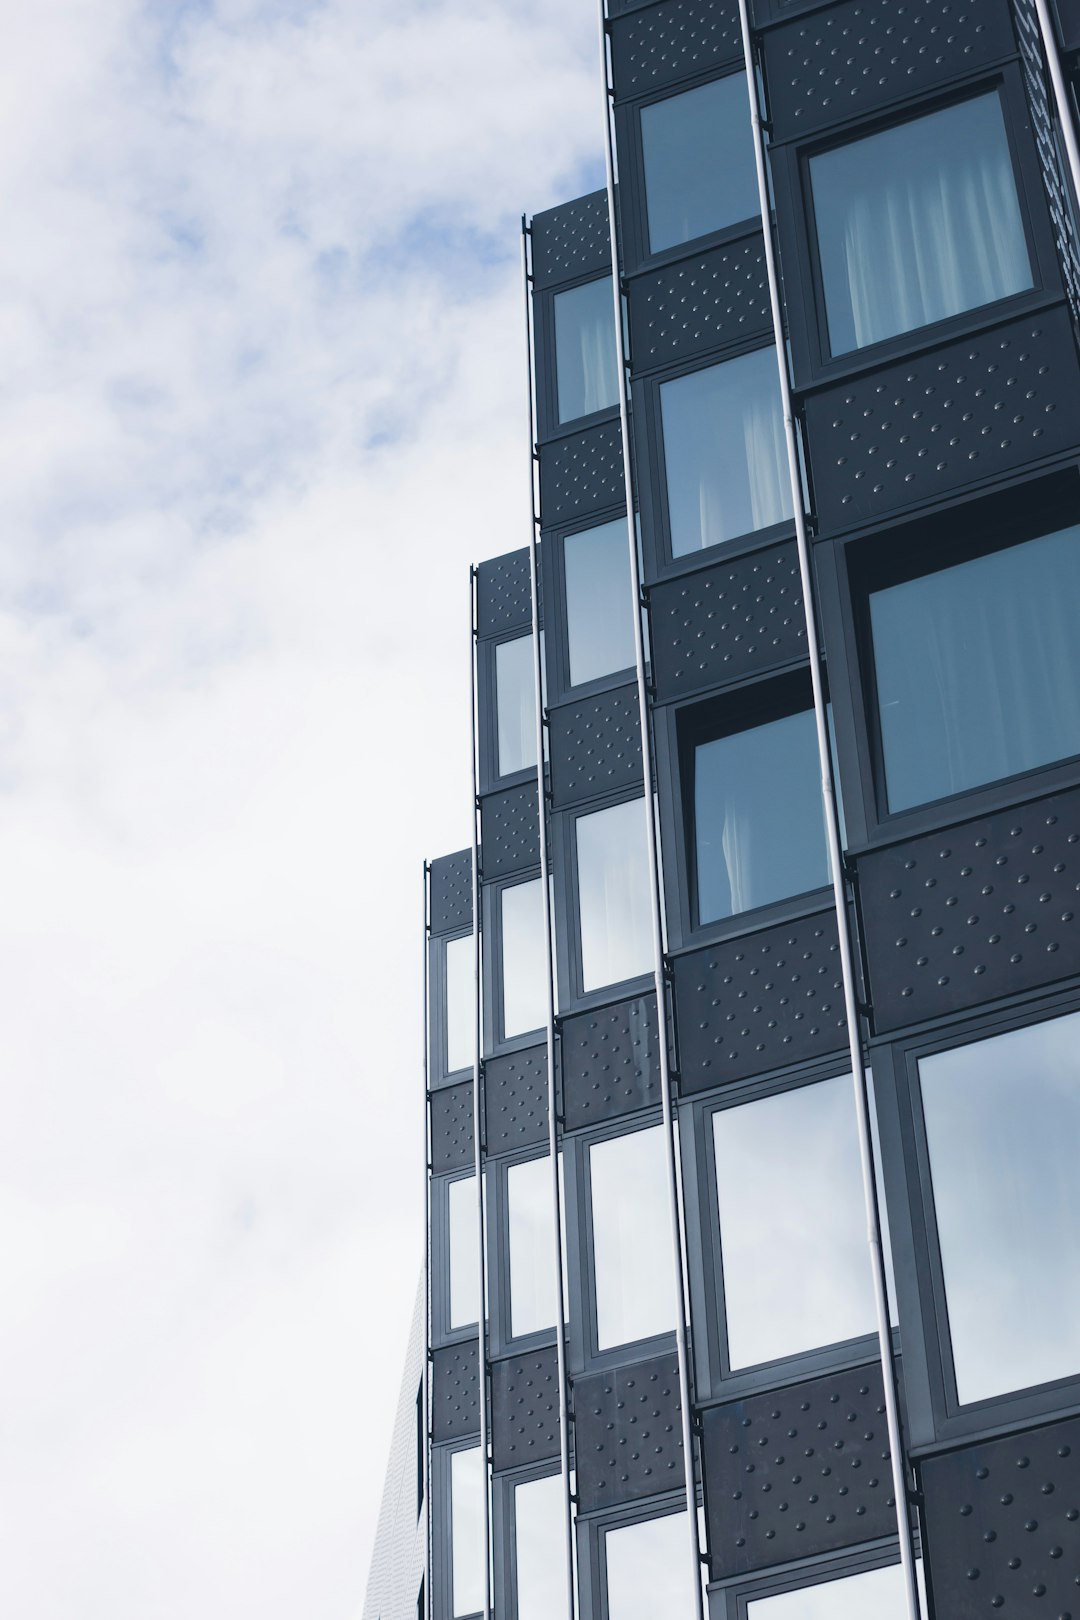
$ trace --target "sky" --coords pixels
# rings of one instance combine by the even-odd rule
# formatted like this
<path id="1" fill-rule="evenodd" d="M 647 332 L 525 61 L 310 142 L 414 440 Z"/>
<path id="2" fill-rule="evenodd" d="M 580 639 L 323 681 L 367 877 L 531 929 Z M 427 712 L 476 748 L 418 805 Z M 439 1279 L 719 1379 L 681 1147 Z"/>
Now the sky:
<path id="1" fill-rule="evenodd" d="M 590 0 L 129 0 L 8 0 L 0 68 L 0 985 L 0 1524 L 0 1613 L 22 1620 L 353 1620 L 359 1615 L 422 1243 L 421 862 L 468 840 L 468 563 L 528 543 L 528 466 L 518 218 L 602 184 L 595 8 Z"/>

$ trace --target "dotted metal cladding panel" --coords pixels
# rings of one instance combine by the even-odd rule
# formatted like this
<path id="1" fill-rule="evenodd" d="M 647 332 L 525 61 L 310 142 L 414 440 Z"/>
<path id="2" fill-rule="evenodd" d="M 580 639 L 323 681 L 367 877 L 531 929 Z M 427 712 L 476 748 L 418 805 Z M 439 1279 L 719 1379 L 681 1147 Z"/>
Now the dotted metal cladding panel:
<path id="1" fill-rule="evenodd" d="M 568 1018 L 562 1024 L 561 1061 L 564 1118 L 567 1130 L 586 1127 L 651 1106 L 661 1101 L 655 995 L 651 994 Z"/>
<path id="2" fill-rule="evenodd" d="M 536 290 L 610 267 L 610 236 L 606 191 L 598 191 L 537 215 L 532 218 L 532 269 Z"/>
<path id="3" fill-rule="evenodd" d="M 935 1614 L 951 1620 L 981 1620 L 999 1613 L 1006 1620 L 1071 1620 L 1080 1615 L 1080 1420 L 1074 1418 L 1036 1430 L 986 1442 L 924 1460 L 919 1466 L 920 1484 L 926 1500 L 922 1515 L 925 1552 Z"/>
<path id="4" fill-rule="evenodd" d="M 753 237 L 726 245 L 634 279 L 630 285 L 629 313 L 635 373 L 771 331 L 771 316 L 762 237 L 758 232 Z"/>
<path id="5" fill-rule="evenodd" d="M 616 22 L 612 26 L 612 76 L 616 99 L 641 95 L 728 62 L 743 59 L 737 0 L 665 0 L 660 4 Z"/>
<path id="6" fill-rule="evenodd" d="M 432 1441 L 439 1442 L 461 1439 L 477 1434 L 480 1426 L 478 1341 L 474 1340 L 434 1351 L 432 1357 Z"/>
<path id="7" fill-rule="evenodd" d="M 483 879 L 487 881 L 537 864 L 540 858 L 537 789 L 534 782 L 527 782 L 508 790 L 487 796 L 483 799 L 481 813 Z"/>
<path id="8" fill-rule="evenodd" d="M 681 1093 L 688 1094 L 841 1050 L 848 1044 L 836 919 L 831 910 L 676 958 L 674 969 Z"/>
<path id="9" fill-rule="evenodd" d="M 547 1059 L 545 1047 L 537 1047 L 486 1060 L 484 1067 L 484 1089 L 486 1116 L 486 1150 L 489 1157 L 547 1143 L 548 1133 Z"/>
<path id="10" fill-rule="evenodd" d="M 463 850 L 430 862 L 430 924 L 432 933 L 439 935 L 458 931 L 472 925 L 472 850 Z"/>
<path id="11" fill-rule="evenodd" d="M 547 528 L 623 502 L 624 491 L 620 428 L 618 421 L 600 424 L 588 430 L 540 445 L 540 485 L 542 521 Z"/>
<path id="12" fill-rule="evenodd" d="M 807 134 L 844 119 L 888 106 L 891 102 L 956 78 L 985 64 L 1016 53 L 1007 0 L 851 0 L 771 30 L 763 36 L 770 115 L 776 141 Z"/>
<path id="13" fill-rule="evenodd" d="M 552 1347 L 492 1363 L 491 1369 L 492 1433 L 493 1470 L 497 1472 L 547 1460 L 559 1454 L 559 1410 L 557 1352 Z"/>
<path id="14" fill-rule="evenodd" d="M 703 1464 L 712 1579 L 723 1579 L 896 1534 L 896 1521 L 881 1369 L 877 1363 L 706 1410 L 703 1414 Z"/>
<path id="15" fill-rule="evenodd" d="M 858 892 L 876 1031 L 881 1032 L 1054 982 L 1080 972 L 1080 930 L 1076 917 L 1080 895 L 1080 792 L 1071 791 L 858 857 Z"/>
<path id="16" fill-rule="evenodd" d="M 656 702 L 667 702 L 705 689 L 742 680 L 806 656 L 805 622 L 797 551 L 794 543 L 786 543 L 655 586 L 649 592 Z"/>
<path id="17" fill-rule="evenodd" d="M 927 500 L 1066 449 L 1075 443 L 1080 379 L 1068 310 L 1060 305 L 975 338 L 936 349 L 916 359 L 877 369 L 872 374 L 806 398 L 804 407 L 820 530 L 834 530 Z"/>
<path id="18" fill-rule="evenodd" d="M 549 717 L 549 735 L 552 800 L 555 807 L 562 807 L 607 792 L 642 784 L 642 765 L 638 694 L 636 686 L 625 686 L 551 710 Z"/>
<path id="19" fill-rule="evenodd" d="M 475 1160 L 474 1145 L 472 1081 L 436 1090 L 431 1093 L 431 1138 L 432 1174 L 440 1174 L 473 1165 Z"/>
<path id="20" fill-rule="evenodd" d="M 532 609 L 529 553 L 526 548 L 479 564 L 477 572 L 477 634 L 486 637 L 531 625 Z"/>
<path id="21" fill-rule="evenodd" d="M 588 1513 L 680 1488 L 685 1483 L 680 1422 L 681 1407 L 676 1356 L 666 1355 L 643 1363 L 577 1378 L 574 1385 L 575 1442 L 579 1513 Z"/>

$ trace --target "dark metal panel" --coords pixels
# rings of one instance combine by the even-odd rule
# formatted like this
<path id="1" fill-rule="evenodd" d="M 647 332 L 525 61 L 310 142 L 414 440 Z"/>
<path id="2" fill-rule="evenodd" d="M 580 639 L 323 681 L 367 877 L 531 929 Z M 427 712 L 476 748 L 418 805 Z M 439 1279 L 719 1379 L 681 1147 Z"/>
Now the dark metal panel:
<path id="1" fill-rule="evenodd" d="M 606 190 L 601 190 L 535 215 L 532 220 L 532 271 L 536 290 L 610 268 L 610 240 Z"/>
<path id="2" fill-rule="evenodd" d="M 784 543 L 652 587 L 649 594 L 653 668 L 657 702 L 663 703 L 716 686 L 744 680 L 806 656 L 805 624 L 797 549 L 793 543 Z"/>
<path id="3" fill-rule="evenodd" d="M 432 933 L 441 935 L 456 932 L 472 925 L 472 854 L 470 849 L 453 853 L 430 862 L 430 924 Z"/>
<path id="4" fill-rule="evenodd" d="M 489 880 L 536 865 L 540 859 L 537 791 L 535 782 L 526 782 L 507 790 L 486 796 L 482 802 L 481 813 L 483 878 Z"/>
<path id="5" fill-rule="evenodd" d="M 561 1035 L 561 1061 L 564 1120 L 568 1130 L 594 1125 L 659 1103 L 661 1099 L 655 994 L 649 994 L 564 1019 Z"/>
<path id="6" fill-rule="evenodd" d="M 493 1468 L 496 1472 L 558 1457 L 559 1448 L 559 1416 L 557 1359 L 555 1347 L 551 1347 L 495 1362 L 491 1366 L 492 1429 Z"/>
<path id="7" fill-rule="evenodd" d="M 636 374 L 771 331 L 771 317 L 762 235 L 756 232 L 751 238 L 739 240 L 633 279 L 629 299 L 631 346 Z"/>
<path id="8" fill-rule="evenodd" d="M 1068 51 L 1080 50 L 1080 0 L 1052 0 L 1057 14 L 1058 28 L 1063 47 Z"/>
<path id="9" fill-rule="evenodd" d="M 437 1175 L 458 1169 L 464 1169 L 474 1164 L 474 1146 L 472 1084 L 471 1080 L 461 1084 L 436 1090 L 431 1093 L 431 1141 L 432 1173 Z"/>
<path id="10" fill-rule="evenodd" d="M 702 1092 L 728 1082 L 820 1057 L 847 1048 L 847 1031 L 835 914 L 831 910 L 719 944 L 675 960 L 674 970 L 681 1092 Z"/>
<path id="11" fill-rule="evenodd" d="M 1036 1616 L 1065 1620 L 1080 1611 L 1080 1421 L 1075 1418 L 1046 1427 L 990 1441 L 924 1460 L 918 1469 L 924 1497 L 923 1535 L 934 1614 L 945 1620 L 980 1620 L 999 1613 L 1007 1620 L 1029 1620 Z"/>
<path id="12" fill-rule="evenodd" d="M 529 553 L 526 548 L 479 564 L 477 571 L 477 634 L 485 637 L 531 626 L 532 612 Z"/>
<path id="13" fill-rule="evenodd" d="M 703 1465 L 712 1579 L 723 1579 L 895 1534 L 896 1523 L 881 1367 L 876 1363 L 705 1410 L 703 1414 Z"/>
<path id="14" fill-rule="evenodd" d="M 439 1442 L 463 1439 L 478 1434 L 480 1425 L 479 1398 L 478 1341 L 474 1339 L 434 1351 L 432 1357 L 432 1441 Z"/>
<path id="15" fill-rule="evenodd" d="M 619 422 L 613 420 L 540 446 L 540 485 L 542 521 L 547 528 L 622 502 L 624 491 Z"/>
<path id="16" fill-rule="evenodd" d="M 618 100 L 640 95 L 741 58 L 742 50 L 737 0 L 664 0 L 657 5 L 612 24 L 612 76 L 615 95 Z"/>
<path id="17" fill-rule="evenodd" d="M 552 710 L 549 716 L 550 763 L 553 805 L 560 808 L 604 793 L 641 785 L 642 767 L 638 694 L 635 685 L 613 689 Z"/>
<path id="18" fill-rule="evenodd" d="M 857 857 L 859 901 L 876 1031 L 883 1032 L 1080 974 L 1080 930 L 1076 918 L 1080 871 L 1080 791 L 1073 790 Z"/>
<path id="19" fill-rule="evenodd" d="M 819 525 L 823 531 L 840 529 L 956 490 L 1064 450 L 1075 443 L 1080 379 L 1068 310 L 1060 305 L 967 340 L 952 343 L 808 397 L 804 406 Z"/>
<path id="20" fill-rule="evenodd" d="M 488 1157 L 548 1142 L 547 1103 L 547 1068 L 546 1049 L 541 1046 L 487 1059 L 484 1065 L 484 1091 L 486 1110 L 486 1148 Z"/>
<path id="21" fill-rule="evenodd" d="M 671 1353 L 648 1361 L 581 1377 L 574 1384 L 575 1434 L 579 1515 L 682 1488 L 684 1479 L 677 1358 Z"/>

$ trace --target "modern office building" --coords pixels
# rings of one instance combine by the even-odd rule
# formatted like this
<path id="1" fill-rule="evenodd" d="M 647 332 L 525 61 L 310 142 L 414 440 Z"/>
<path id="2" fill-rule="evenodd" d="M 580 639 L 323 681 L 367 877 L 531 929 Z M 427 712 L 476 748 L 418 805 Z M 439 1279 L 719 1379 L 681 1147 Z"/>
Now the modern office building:
<path id="1" fill-rule="evenodd" d="M 534 414 L 536 533 L 474 574 L 476 845 L 428 868 L 427 1580 L 420 1609 L 435 1620 L 698 1620 L 1080 1620 L 1080 370 L 1070 111 L 1080 4 L 1007 0 L 608 0 L 604 61 L 613 145 L 610 188 L 534 217 L 525 238 Z"/>

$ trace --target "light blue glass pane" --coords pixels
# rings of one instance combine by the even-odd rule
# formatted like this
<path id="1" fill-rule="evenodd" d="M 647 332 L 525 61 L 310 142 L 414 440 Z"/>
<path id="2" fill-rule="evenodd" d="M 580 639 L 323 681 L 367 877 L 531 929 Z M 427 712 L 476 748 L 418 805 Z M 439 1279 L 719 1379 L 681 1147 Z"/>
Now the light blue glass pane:
<path id="1" fill-rule="evenodd" d="M 660 394 L 671 545 L 674 556 L 684 555 L 792 518 L 790 484 L 774 348 L 769 347 L 661 384 Z"/>
<path id="2" fill-rule="evenodd" d="M 497 767 L 499 776 L 536 767 L 536 732 L 535 677 L 532 635 L 528 635 L 496 645 L 495 657 L 498 756 Z"/>
<path id="3" fill-rule="evenodd" d="M 471 935 L 448 941 L 445 947 L 446 1013 L 446 1072 L 451 1073 L 473 1065 L 475 1045 L 475 1001 L 474 946 Z"/>
<path id="4" fill-rule="evenodd" d="M 589 1164 L 598 1345 L 600 1350 L 673 1331 L 675 1324 L 675 1295 L 664 1128 L 657 1125 L 594 1144 L 589 1151 Z"/>
<path id="5" fill-rule="evenodd" d="M 874 593 L 870 605 L 879 715 L 889 808 L 901 810 L 1080 753 L 1080 528 L 1074 527 Z"/>
<path id="6" fill-rule="evenodd" d="M 842 354 L 1031 288 L 1032 274 L 999 95 L 995 92 L 931 113 L 810 158 L 810 171 L 831 351 Z"/>
<path id="7" fill-rule="evenodd" d="M 690 1620 L 695 1608 L 692 1586 L 689 1537 L 685 1512 L 679 1512 L 609 1530 L 604 1539 L 608 1597 L 607 1620 Z"/>
<path id="8" fill-rule="evenodd" d="M 476 1186 L 475 1175 L 450 1182 L 448 1191 L 450 1327 L 456 1329 L 477 1322 L 479 1318 L 479 1269 Z"/>
<path id="9" fill-rule="evenodd" d="M 483 1493 L 485 1486 L 479 1448 L 475 1447 L 451 1454 L 451 1520 L 452 1612 L 455 1619 L 480 1612 L 484 1606 Z"/>
<path id="10" fill-rule="evenodd" d="M 554 305 L 558 415 L 560 424 L 612 406 L 618 399 L 617 356 L 611 279 L 607 277 L 555 295 Z"/>
<path id="11" fill-rule="evenodd" d="M 1077 1173 L 1077 1145 L 1080 1141 L 1080 1014 L 1072 1014 L 920 1059 L 919 1069 L 958 1396 L 963 1404 L 1080 1374 L 1080 1177 Z"/>
<path id="12" fill-rule="evenodd" d="M 636 977 L 651 970 L 653 963 L 650 889 L 644 800 L 639 798 L 579 817 L 576 826 L 579 915 L 583 991 L 589 991 Z"/>
<path id="13" fill-rule="evenodd" d="M 643 108 L 641 122 L 650 249 L 655 252 L 758 216 L 759 204 L 745 75 L 738 73 Z"/>
<path id="14" fill-rule="evenodd" d="M 556 1474 L 516 1486 L 514 1493 L 515 1543 L 517 1586 L 516 1620 L 547 1620 L 566 1611 L 564 1539 L 564 1499 L 561 1475 Z"/>
<path id="15" fill-rule="evenodd" d="M 557 1313 L 554 1274 L 555 1229 L 549 1156 L 510 1166 L 506 1174 L 509 1247 L 511 1336 L 517 1337 L 546 1329 L 555 1324 Z"/>
<path id="16" fill-rule="evenodd" d="M 903 1575 L 899 1563 L 748 1602 L 747 1620 L 907 1620 L 908 1611 Z M 917 1565 L 920 1593 L 923 1589 L 921 1562 Z"/>
<path id="17" fill-rule="evenodd" d="M 570 684 L 576 686 L 631 667 L 634 663 L 633 608 L 626 520 L 621 518 L 565 537 L 564 558 Z"/>
<path id="18" fill-rule="evenodd" d="M 547 1019 L 546 960 L 544 945 L 541 880 L 536 879 L 503 889 L 501 894 L 503 1035 L 508 1038 L 542 1027 Z"/>
<path id="19" fill-rule="evenodd" d="M 813 711 L 806 711 L 700 745 L 695 750 L 695 836 L 699 922 L 713 921 L 821 887 L 830 881 L 821 796 L 819 763 Z"/>

